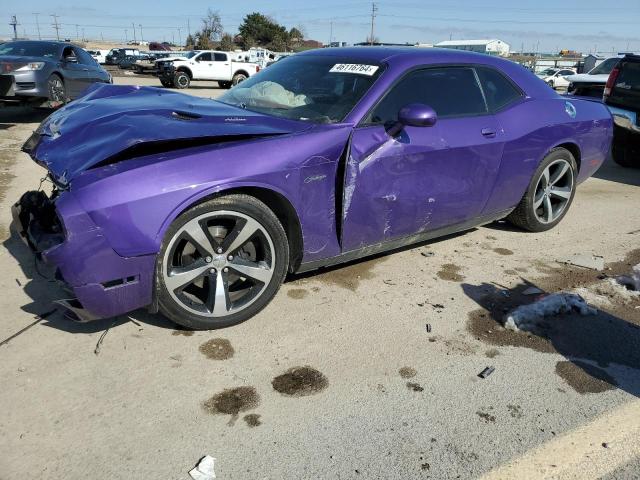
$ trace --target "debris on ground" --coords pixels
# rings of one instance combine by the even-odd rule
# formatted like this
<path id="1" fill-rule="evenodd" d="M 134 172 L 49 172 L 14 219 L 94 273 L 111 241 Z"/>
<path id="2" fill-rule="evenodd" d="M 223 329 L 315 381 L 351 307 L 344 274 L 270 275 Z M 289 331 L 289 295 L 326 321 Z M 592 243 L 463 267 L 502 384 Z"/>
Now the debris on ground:
<path id="1" fill-rule="evenodd" d="M 592 255 L 579 254 L 575 254 L 570 257 L 566 259 L 561 261 L 561 263 L 569 264 L 585 268 L 601 271 L 604 269 L 604 257 L 600 256 Z"/>
<path id="2" fill-rule="evenodd" d="M 210 455 L 206 455 L 201 459 L 196 467 L 189 472 L 189 474 L 193 480 L 208 480 L 215 479 L 216 477 L 214 469 L 215 458 L 211 457 Z"/>
<path id="3" fill-rule="evenodd" d="M 544 291 L 536 287 L 529 287 L 522 292 L 522 294 L 527 296 L 531 295 L 535 295 L 544 293 Z"/>
<path id="4" fill-rule="evenodd" d="M 477 376 L 483 379 L 485 379 L 486 378 L 494 372 L 495 368 L 496 367 L 491 366 L 489 367 L 487 367 L 481 371 Z"/>
<path id="5" fill-rule="evenodd" d="M 432 329 L 431 324 L 427 323 L 426 326 L 426 331 L 429 333 L 431 333 Z"/>
<path id="6" fill-rule="evenodd" d="M 431 257 L 435 256 L 435 253 L 430 251 L 426 251 L 428 252 L 421 252 L 421 255 L 425 257 Z"/>
<path id="7" fill-rule="evenodd" d="M 545 317 L 574 312 L 584 315 L 595 315 L 598 311 L 587 304 L 581 296 L 576 294 L 562 292 L 558 292 L 544 297 L 530 304 L 520 306 L 507 315 L 504 325 L 506 329 L 517 331 L 534 331 Z"/>
<path id="8" fill-rule="evenodd" d="M 105 337 L 109 331 L 111 327 L 115 326 L 115 320 L 108 328 L 103 331 L 98 340 L 95 347 L 94 352 L 95 355 L 99 355 L 101 346 L 103 342 Z"/>
<path id="9" fill-rule="evenodd" d="M 615 279 L 617 283 L 632 291 L 640 292 L 640 263 L 632 268 L 632 272 L 629 276 L 623 275 L 624 276 L 619 276 Z"/>

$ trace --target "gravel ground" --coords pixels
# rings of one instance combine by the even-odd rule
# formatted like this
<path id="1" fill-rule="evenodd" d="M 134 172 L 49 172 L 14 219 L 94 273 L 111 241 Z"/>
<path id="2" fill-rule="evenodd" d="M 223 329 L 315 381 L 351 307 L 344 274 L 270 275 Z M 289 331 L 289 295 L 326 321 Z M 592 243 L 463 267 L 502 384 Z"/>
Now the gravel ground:
<path id="1" fill-rule="evenodd" d="M 32 256 L 10 231 L 10 206 L 25 190 L 36 188 L 44 172 L 18 149 L 48 111 L 0 108 L 0 272 L 0 310 L 0 364 L 0 478 L 80 479 L 188 478 L 187 473 L 205 453 L 215 457 L 217 478 L 478 478 L 503 465 L 523 465 L 521 458 L 549 444 L 574 451 L 581 440 L 599 451 L 607 478 L 638 478 L 637 435 L 623 445 L 598 428 L 586 428 L 608 415 L 615 419 L 621 409 L 637 409 L 640 390 L 640 300 L 614 289 L 594 271 L 557 263 L 575 253 L 603 255 L 609 276 L 626 273 L 640 261 L 640 170 L 623 170 L 610 162 L 580 187 L 570 213 L 556 229 L 542 234 L 527 234 L 499 223 L 347 266 L 288 279 L 271 305 L 256 317 L 236 327 L 212 332 L 182 331 L 161 316 L 138 311 L 127 317 L 84 324 L 67 321 L 58 312 L 40 321 L 34 316 L 51 310 L 51 301 L 66 295 L 34 269 Z M 531 283 L 548 292 L 578 288 L 599 308 L 597 316 L 560 316 L 542 336 L 504 331 L 498 323 L 506 310 L 533 299 L 521 293 Z M 563 465 L 535 463 L 533 469 L 512 478 L 598 478 L 585 453 L 584 464 L 560 475 Z M 221 91 L 204 81 L 186 93 L 216 97 Z M 157 84 L 157 79 L 117 78 L 117 83 Z M 630 421 L 619 421 L 619 435 L 639 426 Z M 489 365 L 495 372 L 484 380 L 477 374 Z M 589 433 L 571 436 L 580 427 Z"/>

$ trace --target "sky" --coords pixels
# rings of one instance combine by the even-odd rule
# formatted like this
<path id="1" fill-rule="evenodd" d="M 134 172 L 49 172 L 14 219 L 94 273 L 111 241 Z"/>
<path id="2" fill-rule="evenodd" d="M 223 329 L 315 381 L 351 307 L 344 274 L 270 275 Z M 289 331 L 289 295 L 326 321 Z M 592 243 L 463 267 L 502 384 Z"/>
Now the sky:
<path id="1" fill-rule="evenodd" d="M 591 0 L 522 0 L 518 1 L 492 0 L 424 0 L 390 1 L 376 1 L 377 12 L 374 21 L 374 36 L 384 43 L 432 43 L 452 39 L 498 38 L 510 44 L 513 51 L 557 52 L 561 49 L 577 50 L 584 53 L 599 52 L 640 51 L 640 0 L 610 0 L 606 2 Z M 71 0 L 65 3 L 58 0 L 0 0 L 4 21 L 0 26 L 0 38 L 12 37 L 11 15 L 17 15 L 18 35 L 37 38 L 37 20 L 42 38 L 55 38 L 52 14 L 58 14 L 61 38 L 84 38 L 124 41 L 133 39 L 134 30 L 138 39 L 154 41 L 184 41 L 188 29 L 195 32 L 208 8 L 220 13 L 225 30 L 235 34 L 245 15 L 256 11 L 270 16 L 288 28 L 301 26 L 307 37 L 326 43 L 330 40 L 352 43 L 365 41 L 370 32 L 372 1 L 309 0 L 295 3 L 290 0 L 275 0 L 264 2 L 242 0 L 209 2 L 198 0 L 186 2 L 165 2 L 112 0 L 101 2 Z"/>

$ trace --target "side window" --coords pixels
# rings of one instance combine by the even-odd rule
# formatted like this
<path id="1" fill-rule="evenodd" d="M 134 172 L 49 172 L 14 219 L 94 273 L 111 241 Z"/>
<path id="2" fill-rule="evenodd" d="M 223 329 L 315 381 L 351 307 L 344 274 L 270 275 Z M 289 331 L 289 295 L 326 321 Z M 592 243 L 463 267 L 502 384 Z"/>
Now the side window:
<path id="1" fill-rule="evenodd" d="M 432 68 L 411 72 L 398 83 L 391 90 L 374 109 L 365 123 L 384 124 L 396 122 L 398 113 L 401 108 L 412 103 L 421 103 L 431 106 L 436 112 L 439 118 L 480 115 L 487 113 L 486 105 L 472 68 L 462 67 L 448 67 L 444 68 Z"/>
<path id="2" fill-rule="evenodd" d="M 201 62 L 206 61 L 212 61 L 212 56 L 210 52 L 206 52 L 204 53 L 203 53 L 196 58 L 196 60 Z"/>
<path id="3" fill-rule="evenodd" d="M 522 97 L 522 93 L 502 74 L 491 68 L 477 68 L 477 73 L 484 91 L 488 106 L 491 111 L 496 111 L 516 101 Z"/>
<path id="4" fill-rule="evenodd" d="M 214 53 L 214 61 L 227 61 L 227 54 L 221 53 Z"/>
<path id="5" fill-rule="evenodd" d="M 74 49 L 78 58 L 78 63 L 85 65 L 94 66 L 96 62 L 95 61 L 91 55 L 89 54 L 84 50 L 80 48 L 76 48 Z"/>

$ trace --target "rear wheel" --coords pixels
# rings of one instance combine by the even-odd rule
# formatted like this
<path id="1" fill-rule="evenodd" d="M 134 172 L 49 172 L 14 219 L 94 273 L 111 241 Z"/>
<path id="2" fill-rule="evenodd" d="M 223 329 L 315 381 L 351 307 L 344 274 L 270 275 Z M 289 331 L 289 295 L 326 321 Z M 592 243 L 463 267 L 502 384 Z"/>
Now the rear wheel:
<path id="1" fill-rule="evenodd" d="M 640 167 L 640 141 L 633 142 L 628 136 L 622 136 L 622 138 L 617 138 L 614 136 L 612 147 L 612 158 L 618 165 L 629 168 L 635 167 L 636 168 Z"/>
<path id="2" fill-rule="evenodd" d="M 524 196 L 516 208 L 506 219 L 513 224 L 526 230 L 537 232 L 549 230 L 560 222 L 568 210 L 574 198 L 576 186 L 577 164 L 572 154 L 564 148 L 556 148 L 545 157 L 537 169 Z"/>
<path id="3" fill-rule="evenodd" d="M 56 74 L 52 74 L 49 78 L 47 82 L 47 86 L 48 96 L 49 101 L 57 103 L 66 103 L 68 99 L 65 85 L 61 77 Z"/>
<path id="4" fill-rule="evenodd" d="M 156 265 L 159 305 L 161 312 L 178 324 L 194 329 L 212 329 L 234 325 L 250 318 L 267 305 L 277 292 L 285 276 L 288 265 L 288 245 L 285 232 L 278 219 L 268 207 L 253 197 L 245 195 L 231 195 L 217 198 L 194 207 L 177 218 L 167 232 Z"/>
<path id="5" fill-rule="evenodd" d="M 183 89 L 188 88 L 190 84 L 190 80 L 191 80 L 189 76 L 186 72 L 180 71 L 175 74 L 173 83 L 175 87 L 179 89 Z"/>
<path id="6" fill-rule="evenodd" d="M 174 85 L 173 81 L 163 78 L 161 78 L 160 81 L 162 85 L 166 88 L 173 88 L 174 86 Z"/>
<path id="7" fill-rule="evenodd" d="M 234 87 L 236 85 L 247 79 L 247 76 L 243 73 L 236 73 L 233 77 L 231 82 Z"/>
<path id="8" fill-rule="evenodd" d="M 220 88 L 227 89 L 231 88 L 232 84 L 232 82 L 228 81 L 218 81 L 218 84 Z"/>

